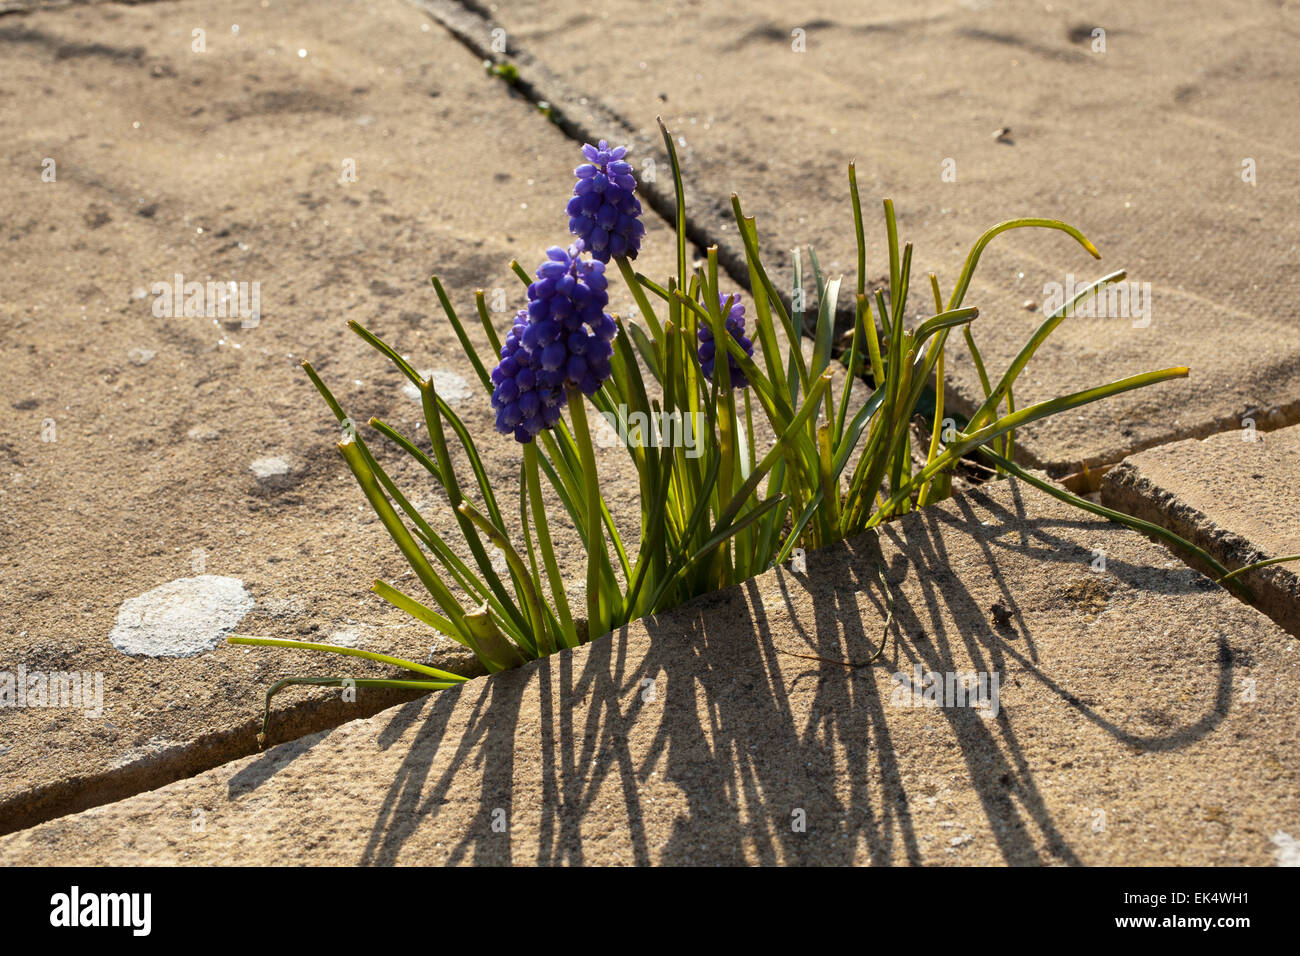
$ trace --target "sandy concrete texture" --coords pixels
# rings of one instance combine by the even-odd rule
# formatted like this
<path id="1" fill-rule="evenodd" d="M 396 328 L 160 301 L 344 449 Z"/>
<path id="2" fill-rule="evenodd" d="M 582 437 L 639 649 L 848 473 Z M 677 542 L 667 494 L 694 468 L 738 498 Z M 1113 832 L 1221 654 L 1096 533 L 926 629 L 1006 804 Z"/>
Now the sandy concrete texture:
<path id="1" fill-rule="evenodd" d="M 966 303 L 982 309 L 974 332 L 992 375 L 1000 374 L 1041 320 L 1048 284 L 1080 286 L 1122 267 L 1134 284 L 1100 315 L 1071 317 L 1036 356 L 1015 390 L 1020 406 L 1160 367 L 1189 365 L 1191 379 L 1125 395 L 1024 429 L 1018 447 L 1024 461 L 1062 475 L 1160 443 L 1237 427 L 1247 413 L 1271 429 L 1300 419 L 1297 250 L 1300 129 L 1277 120 L 1300 107 L 1300 83 L 1291 62 L 1300 26 L 1288 6 L 1253 1 L 1159 5 L 1090 0 L 1071 5 L 1017 4 L 999 0 L 927 0 L 914 4 L 829 0 L 793 7 L 770 0 L 739 5 L 680 1 L 595 8 L 570 0 L 524 0 L 490 7 L 447 0 L 415 0 L 486 56 L 501 42 L 535 95 L 550 100 L 573 128 L 634 142 L 640 158 L 664 159 L 654 116 L 661 114 L 677 138 L 696 236 L 720 244 L 733 265 L 739 250 L 728 199 L 736 191 L 757 223 L 769 263 L 788 282 L 789 249 L 812 243 L 828 272 L 855 284 L 856 261 L 845 165 L 856 157 L 866 216 L 869 284 L 888 274 L 880 199 L 893 197 L 903 238 L 916 242 L 909 323 L 931 307 L 926 272 L 935 270 L 947 295 L 976 237 L 992 224 L 1022 215 L 1060 218 L 1081 228 L 1104 253 L 1098 263 L 1061 233 L 1034 230 L 1005 233 L 987 249 Z M 984 397 L 965 345 L 953 343 L 948 407 L 969 413 Z"/>
<path id="2" fill-rule="evenodd" d="M 1101 486 L 1102 501 L 1112 507 L 1165 526 L 1205 550 L 1231 571 L 1262 560 L 1300 553 L 1300 512 L 1295 499 L 1300 461 L 1300 426 L 1265 433 L 1249 427 L 1199 440 L 1189 440 L 1148 450 L 1127 459 L 1104 476 Z M 1258 607 L 1292 633 L 1300 636 L 1300 579 L 1295 562 L 1265 567 L 1242 576 Z"/>
<path id="3" fill-rule="evenodd" d="M 632 625 L 592 645 L 283 745 L 159 789 L 0 838 L 0 861 L 228 864 L 659 863 L 1196 864 L 1270 864 L 1291 844 L 1300 824 L 1295 723 L 1300 680 L 1293 637 L 1135 533 L 1082 515 L 1027 487 L 999 482 L 808 557 L 805 571 L 783 568 Z M 917 706 L 907 682 L 926 672 L 999 675 L 999 707 Z M 889 603 L 894 612 L 882 661 L 853 670 L 879 647 Z"/>
<path id="4" fill-rule="evenodd" d="M 481 345 L 472 292 L 502 290 L 501 328 L 525 301 L 510 258 L 532 270 L 549 245 L 568 242 L 565 203 L 580 149 L 428 17 L 400 3 L 296 2 L 106 4 L 0 17 L 0 213 L 7 257 L 0 278 L 0 459 L 0 671 L 102 673 L 105 714 L 96 720 L 68 708 L 5 708 L 0 717 L 0 831 L 150 787 L 254 750 L 263 692 L 274 680 L 295 674 L 383 676 L 387 669 L 292 651 L 224 647 L 182 659 L 126 656 L 110 644 L 120 605 L 176 580 L 241 581 L 255 607 L 236 626 L 244 633 L 350 644 L 461 669 L 468 666 L 458 649 L 367 592 L 375 577 L 422 594 L 333 447 L 339 429 L 298 364 L 308 357 L 357 421 L 378 415 L 423 443 L 420 409 L 398 372 L 346 328 L 349 318 L 372 328 L 427 371 L 475 436 L 497 489 L 511 492 L 518 479 L 518 445 L 494 433 L 490 407 L 427 281 L 436 272 Z M 156 316 L 153 286 L 180 273 L 191 281 L 259 284 L 260 319 Z M 277 698 L 273 740 L 317 730 L 408 698 L 359 691 L 357 703 L 298 687 Z M 407 494 L 443 533 L 455 527 L 429 476 L 375 435 L 370 444 Z M 635 522 L 635 476 L 625 454 L 604 454 L 602 476 L 619 517 Z M 652 215 L 646 268 L 665 272 L 673 258 L 668 231 Z M 566 572 L 581 579 L 582 549 L 558 519 L 553 526 Z M 627 314 L 632 298 L 612 281 L 612 308 Z"/>

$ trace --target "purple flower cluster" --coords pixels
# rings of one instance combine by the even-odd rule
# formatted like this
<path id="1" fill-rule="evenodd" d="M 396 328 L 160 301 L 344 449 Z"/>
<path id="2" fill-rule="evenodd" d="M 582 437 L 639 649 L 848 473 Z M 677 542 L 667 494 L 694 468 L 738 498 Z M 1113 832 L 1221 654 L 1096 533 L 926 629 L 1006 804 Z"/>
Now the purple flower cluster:
<path id="1" fill-rule="evenodd" d="M 633 166 L 625 160 L 627 149 L 623 147 L 609 148 L 607 141 L 600 140 L 598 148 L 586 143 L 581 149 L 588 162 L 575 168 L 577 182 L 567 208 L 570 219 L 570 231 L 580 238 L 595 259 L 607 263 L 611 256 L 636 259 L 644 229 L 640 219 L 642 208 L 634 193 L 637 183 L 632 173 Z"/>
<path id="2" fill-rule="evenodd" d="M 608 302 L 604 263 L 582 258 L 583 244 L 580 239 L 566 250 L 557 246 L 547 250 L 547 260 L 536 270 L 536 280 L 529 287 L 529 308 L 520 311 L 502 349 L 500 364 L 491 372 L 494 389 L 492 403 L 497 412 L 497 429 L 504 434 L 512 433 L 521 444 L 532 440 L 539 432 L 554 425 L 565 402 L 565 387 L 572 384 L 591 396 L 611 374 L 612 343 L 617 326 L 604 309 Z"/>
<path id="3" fill-rule="evenodd" d="M 497 412 L 496 427 L 502 434 L 513 434 L 521 444 L 530 441 L 542 430 L 555 424 L 566 401 L 563 376 L 540 368 L 533 353 L 524 346 L 523 340 L 528 330 L 528 312 L 520 309 L 500 353 L 501 360 L 490 376 L 495 387 L 491 403 Z"/>
<path id="4" fill-rule="evenodd" d="M 737 295 L 724 318 L 727 331 L 749 358 L 753 356 L 753 344 L 745 334 L 744 308 Z M 700 342 L 698 349 L 698 357 L 706 378 L 712 383 L 714 369 L 716 344 L 712 330 L 706 323 L 700 322 L 697 335 Z M 744 388 L 750 384 L 734 356 L 728 350 L 727 354 L 729 373 L 729 381 L 731 388 Z M 719 309 L 726 307 L 727 296 L 719 292 Z"/>

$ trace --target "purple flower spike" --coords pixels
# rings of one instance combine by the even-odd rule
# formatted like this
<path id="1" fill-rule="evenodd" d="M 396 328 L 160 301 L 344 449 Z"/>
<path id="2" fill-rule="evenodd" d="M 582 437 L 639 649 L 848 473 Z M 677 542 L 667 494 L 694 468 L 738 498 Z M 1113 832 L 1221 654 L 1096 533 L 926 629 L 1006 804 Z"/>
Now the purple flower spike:
<path id="1" fill-rule="evenodd" d="M 573 195 L 567 206 L 571 232 L 579 238 L 593 257 L 606 264 L 612 256 L 636 259 L 644 229 L 640 219 L 642 208 L 634 193 L 637 185 L 631 164 L 625 160 L 627 151 L 625 147 L 609 148 L 607 141 L 601 140 L 598 147 L 586 143 L 581 150 L 588 161 L 575 169 L 576 182 Z"/>
<path id="2" fill-rule="evenodd" d="M 612 341 L 616 333 L 616 324 L 604 310 L 608 302 L 604 262 L 583 259 L 583 240 L 577 240 L 567 251 L 557 246 L 547 250 L 547 260 L 537 271 L 538 280 L 529 287 L 530 303 L 527 311 L 526 330 L 521 335 L 546 380 L 552 387 L 577 386 L 587 395 L 592 395 L 611 374 Z"/>
<path id="3" fill-rule="evenodd" d="M 733 300 L 733 304 L 724 317 L 726 329 L 749 358 L 753 356 L 753 344 L 745 334 L 744 308 L 737 295 Z M 714 370 L 716 345 L 712 331 L 706 323 L 700 322 L 697 335 L 700 343 L 697 354 L 703 371 L 707 379 L 712 383 Z M 749 382 L 734 356 L 727 351 L 730 387 L 734 389 L 748 387 Z M 719 292 L 719 308 L 725 308 L 728 296 Z"/>
<path id="4" fill-rule="evenodd" d="M 528 309 L 519 311 L 500 351 L 500 361 L 490 374 L 494 389 L 491 403 L 497 414 L 496 427 L 502 434 L 512 434 L 522 444 L 533 440 L 542 430 L 554 427 L 567 400 L 566 387 L 572 384 L 590 396 L 609 378 L 616 325 L 604 309 L 608 302 L 603 262 L 582 258 L 583 244 L 579 239 L 566 250 L 557 246 L 547 250 L 547 259 L 536 271 L 537 280 L 530 285 Z"/>
<path id="5" fill-rule="evenodd" d="M 521 443 L 530 442 L 541 430 L 553 427 L 566 400 L 562 381 L 558 381 L 541 366 L 539 355 L 524 344 L 531 327 L 527 312 L 521 309 L 516 315 L 513 328 L 507 336 L 500 353 L 501 361 L 490 374 L 494 387 L 492 405 L 497 413 L 496 428 L 503 434 L 511 434 Z"/>

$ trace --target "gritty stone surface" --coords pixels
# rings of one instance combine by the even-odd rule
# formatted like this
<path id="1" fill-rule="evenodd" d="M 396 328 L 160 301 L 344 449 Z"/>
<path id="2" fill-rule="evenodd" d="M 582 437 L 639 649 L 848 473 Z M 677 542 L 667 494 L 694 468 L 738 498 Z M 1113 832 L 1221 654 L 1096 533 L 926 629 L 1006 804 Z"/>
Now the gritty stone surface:
<path id="1" fill-rule="evenodd" d="M 123 654 L 150 657 L 189 657 L 213 650 L 254 606 L 254 600 L 238 578 L 204 574 L 170 582 L 123 602 L 108 641 Z"/>
<path id="2" fill-rule="evenodd" d="M 273 682 L 292 675 L 396 676 L 388 666 L 270 648 L 227 646 L 189 657 L 127 656 L 106 641 L 122 603 L 174 579 L 206 574 L 240 579 L 256 605 L 238 626 L 246 634 L 314 641 L 353 627 L 391 654 L 454 669 L 468 668 L 458 648 L 429 659 L 430 630 L 368 592 L 377 577 L 422 595 L 335 449 L 340 429 L 299 365 L 310 358 L 400 486 L 441 506 L 428 514 L 438 532 L 458 543 L 456 523 L 426 472 L 367 429 L 373 414 L 423 443 L 421 412 L 401 395 L 402 376 L 346 327 L 353 318 L 399 348 L 415 367 L 438 370 L 500 493 L 518 486 L 518 445 L 494 435 L 491 408 L 428 284 L 437 273 L 483 355 L 489 350 L 474 310 L 474 289 L 507 303 L 493 318 L 502 329 L 525 300 L 511 258 L 531 269 L 562 236 L 579 148 L 423 14 L 400 2 L 299 4 L 199 3 L 83 4 L 0 18 L 0 143 L 0 214 L 7 259 L 0 276 L 0 374 L 6 414 L 0 420 L 0 669 L 103 673 L 104 718 L 93 721 L 70 709 L 13 709 L 0 717 L 0 832 L 145 789 L 255 750 L 263 696 Z M 293 687 L 274 699 L 273 742 L 365 715 L 411 697 L 362 689 L 351 702 L 332 689 Z M 188 280 L 260 282 L 260 322 L 248 328 L 242 317 L 157 316 L 152 288 L 179 273 Z M 630 535 L 636 532 L 635 476 L 624 452 L 612 453 L 602 475 Z M 566 577 L 580 576 L 585 555 L 567 522 L 552 526 Z M 665 226 L 650 218 L 646 269 L 662 273 L 673 256 Z M 226 23 L 219 41 L 209 22 L 207 52 L 192 53 L 192 31 L 206 20 Z M 249 464 L 279 456 L 291 471 L 259 481 Z M 626 314 L 632 299 L 615 281 L 611 306 Z M 41 180 L 41 157 L 57 160 L 57 182 Z M 355 181 L 340 181 L 345 159 L 355 163 Z M 131 361 L 136 349 L 155 353 L 145 365 Z M 472 482 L 467 462 L 457 455 L 457 471 Z"/>
<path id="3" fill-rule="evenodd" d="M 1292 262 L 1300 236 L 1300 180 L 1289 172 L 1300 147 L 1300 125 L 1277 123 L 1280 113 L 1300 111 L 1300 86 L 1292 81 L 1292 13 L 1281 7 L 1241 0 L 1190 8 L 1101 0 L 1080 11 L 1066 5 L 1017 6 L 925 0 L 903 6 L 883 0 L 830 0 L 799 14 L 779 0 L 728 6 L 676 0 L 620 10 L 616 28 L 577 0 L 521 0 L 490 7 L 491 21 L 463 24 L 464 36 L 488 54 L 492 28 L 504 28 L 521 75 L 595 135 L 632 142 L 638 170 L 648 157 L 667 169 L 655 117 L 660 113 L 677 140 L 693 223 L 735 261 L 740 250 L 728 197 L 735 191 L 756 221 L 764 257 L 780 289 L 791 290 L 790 249 L 812 244 L 826 273 L 856 285 L 856 253 L 846 165 L 855 158 L 865 217 L 869 288 L 888 273 L 880 200 L 894 199 L 902 239 L 915 242 L 908 323 L 930 314 L 929 271 L 949 295 L 971 245 L 991 225 L 1019 216 L 1055 217 L 1079 227 L 1102 251 L 1100 263 L 1060 232 L 1017 230 L 1000 235 L 986 248 L 965 303 L 982 309 L 972 329 L 991 376 L 1000 375 L 1044 318 L 1024 303 L 1045 303 L 1049 284 L 1082 286 L 1116 269 L 1128 269 L 1126 297 L 1100 315 L 1072 317 L 1056 330 L 1016 383 L 1018 407 L 1153 369 L 1190 365 L 1190 378 L 1135 391 L 1036 424 L 1018 433 L 1017 447 L 1025 462 L 1063 475 L 1161 443 L 1236 427 L 1249 409 L 1273 413 L 1281 424 L 1300 421 L 1300 336 L 1296 336 L 1298 276 L 1278 264 Z M 968 415 L 984 397 L 967 347 L 955 336 L 947 370 L 948 408 Z M 461 5 L 425 0 L 435 14 Z"/>
<path id="4" fill-rule="evenodd" d="M 999 482 L 826 550 L 810 553 L 803 573 L 784 568 L 629 626 L 583 648 L 292 742 L 152 791 L 0 838 L 0 862 L 10 865 L 96 860 L 108 864 L 587 864 L 870 863 L 1068 865 L 1289 863 L 1300 818 L 1300 742 L 1294 733 L 1300 693 L 1294 638 L 1139 535 L 1088 517 L 1027 487 Z M 949 674 L 997 675 L 999 694 L 972 708 L 947 689 Z M 917 674 L 943 674 L 943 706 L 927 706 Z M 989 609 L 996 601 L 1008 609 L 1007 625 L 994 624 Z M 190 826 L 196 806 L 208 814 L 203 833 Z M 1104 573 L 1091 569 L 1098 546 L 1109 556 Z M 880 662 L 854 669 L 878 649 L 887 640 Z"/>
<path id="5" fill-rule="evenodd" d="M 1182 441 L 1133 455 L 1102 477 L 1101 501 L 1111 507 L 1162 525 L 1205 550 L 1230 571 L 1264 559 L 1300 554 L 1300 509 L 1296 506 L 1295 490 L 1300 479 L 1300 425 L 1265 433 L 1250 428 L 1217 434 L 1206 439 Z M 1292 633 L 1300 636 L 1300 562 L 1273 565 L 1242 576 L 1258 607 Z"/>

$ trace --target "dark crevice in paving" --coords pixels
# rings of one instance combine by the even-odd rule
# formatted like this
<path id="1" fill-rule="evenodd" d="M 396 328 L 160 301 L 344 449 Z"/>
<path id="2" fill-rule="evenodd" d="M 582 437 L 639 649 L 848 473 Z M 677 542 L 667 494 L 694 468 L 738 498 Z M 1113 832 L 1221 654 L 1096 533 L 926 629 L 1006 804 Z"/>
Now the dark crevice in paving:
<path id="1" fill-rule="evenodd" d="M 13 14 L 27 14 L 48 11 L 64 10 L 69 8 L 107 5 L 134 6 L 162 2 L 166 0 L 0 0 L 0 17 Z"/>
<path id="2" fill-rule="evenodd" d="M 540 109 L 548 109 L 550 119 L 569 137 L 579 143 L 616 138 L 635 144 L 636 156 L 653 158 L 658 169 L 666 171 L 653 182 L 642 180 L 638 185 L 639 196 L 674 229 L 676 204 L 668 156 L 657 128 L 649 138 L 637 132 L 641 127 L 607 106 L 598 98 L 574 89 L 563 77 L 510 39 L 509 34 L 476 0 L 406 0 L 427 14 L 478 57 L 495 65 L 511 65 L 519 72 L 511 87 Z M 735 232 L 729 197 L 710 196 L 691 185 L 691 205 L 686 216 L 686 236 L 700 250 L 716 244 L 719 264 L 738 285 L 750 292 L 749 271 L 742 243 L 723 237 L 729 222 Z M 493 50 L 493 31 L 503 31 L 505 52 Z M 788 297 L 781 293 L 788 307 Z"/>
<path id="3" fill-rule="evenodd" d="M 1132 456 L 1146 450 L 1190 439 L 1204 439 L 1216 434 L 1241 430 L 1243 419 L 1253 418 L 1257 432 L 1264 432 L 1276 430 L 1300 423 L 1300 398 L 1283 404 L 1259 409 L 1246 409 L 1239 413 L 1224 415 L 1199 425 L 1169 430 L 1150 438 L 1134 441 L 1126 451 L 1116 457 L 1106 456 L 1088 459 L 1087 468 L 1099 480 L 1104 472 Z M 1017 443 L 1015 460 L 1023 466 L 1043 471 L 1057 482 L 1076 477 L 1077 461 L 1069 465 L 1056 461 L 1041 458 Z M 972 415 L 979 406 L 958 395 L 947 393 L 944 406 L 962 417 Z M 1088 491 L 1095 491 L 1096 487 L 1088 487 Z"/>
<path id="4" fill-rule="evenodd" d="M 22 830 L 53 819 L 111 803 L 188 778 L 243 757 L 259 753 L 257 738 L 262 723 L 260 715 L 233 726 L 209 733 L 192 741 L 165 746 L 107 770 L 87 775 L 73 775 L 45 785 L 20 792 L 0 802 L 0 835 Z M 367 718 L 384 710 L 423 696 L 422 692 L 358 688 L 356 703 L 345 703 L 338 694 L 318 695 L 272 713 L 266 746 L 270 747 L 334 728 L 349 721 Z"/>

